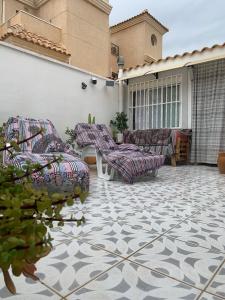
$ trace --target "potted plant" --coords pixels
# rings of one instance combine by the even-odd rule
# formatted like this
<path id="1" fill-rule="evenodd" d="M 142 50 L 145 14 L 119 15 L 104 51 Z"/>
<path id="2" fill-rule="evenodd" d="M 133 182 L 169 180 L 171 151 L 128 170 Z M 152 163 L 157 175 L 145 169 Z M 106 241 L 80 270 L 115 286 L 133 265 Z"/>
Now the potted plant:
<path id="1" fill-rule="evenodd" d="M 75 137 L 74 130 L 72 129 L 67 128 L 65 132 L 66 135 L 68 135 L 68 138 L 66 142 L 70 145 L 71 145 L 74 150 L 75 146 L 74 140 L 75 142 Z M 96 156 L 86 156 L 84 159 L 85 162 L 89 165 L 95 165 L 96 163 Z M 89 125 L 95 124 L 95 116 L 92 117 L 91 113 L 89 113 L 88 116 L 88 121 L 87 119 Z"/>
<path id="2" fill-rule="evenodd" d="M 87 164 L 90 165 L 95 165 L 96 163 L 96 156 L 86 156 L 88 157 L 84 157 L 86 158 L 84 159 Z M 89 113 L 88 118 L 88 124 L 95 124 L 95 116 L 92 117 L 91 113 Z"/>
<path id="3" fill-rule="evenodd" d="M 113 132 L 114 130 L 114 136 L 115 134 L 115 129 L 117 130 L 116 139 L 118 143 L 122 143 L 123 141 L 123 134 L 126 129 L 128 129 L 128 125 L 127 124 L 128 120 L 127 115 L 123 112 L 119 113 L 118 111 L 114 119 L 110 121 L 110 125 L 112 129 Z"/>
<path id="4" fill-rule="evenodd" d="M 89 112 L 88 117 L 88 124 L 91 124 L 89 125 L 94 124 L 95 124 L 95 116 L 92 117 L 92 116 Z"/>

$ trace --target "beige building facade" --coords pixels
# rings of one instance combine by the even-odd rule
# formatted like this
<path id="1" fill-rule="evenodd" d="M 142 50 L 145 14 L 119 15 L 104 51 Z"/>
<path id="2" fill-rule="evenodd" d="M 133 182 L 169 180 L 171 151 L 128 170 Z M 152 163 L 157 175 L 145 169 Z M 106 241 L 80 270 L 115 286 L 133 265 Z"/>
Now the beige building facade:
<path id="1" fill-rule="evenodd" d="M 107 0 L 0 0 L 0 13 L 1 19 L 0 36 L 2 40 L 33 51 L 37 50 L 36 52 L 71 64 L 75 66 L 103 76 L 110 76 L 109 72 L 110 68 L 109 63 L 110 44 L 109 25 L 109 16 L 112 7 L 109 5 Z M 20 27 L 20 34 L 15 38 L 16 32 L 14 26 Z M 42 46 L 37 42 L 33 43 L 32 38 L 41 41 Z M 21 37 L 28 32 L 29 36 L 23 39 Z M 45 47 L 48 43 L 52 47 Z M 63 51 L 55 51 L 55 49 L 60 49 Z"/>
<path id="2" fill-rule="evenodd" d="M 107 0 L 0 0 L 0 40 L 7 42 L 70 64 L 77 67 L 102 76 L 109 77 L 118 72 L 117 59 L 119 55 L 123 55 L 125 60 L 125 67 L 131 67 L 135 65 L 140 65 L 146 62 L 152 62 L 162 57 L 162 44 L 163 36 L 168 30 L 152 16 L 146 11 L 130 19 L 109 28 L 109 16 L 112 8 Z"/>
<path id="3" fill-rule="evenodd" d="M 135 65 L 142 65 L 146 63 L 150 63 L 162 58 L 162 54 L 163 36 L 169 30 L 164 26 L 145 10 L 140 14 L 127 20 L 115 25 L 110 28 L 112 45 L 111 52 L 111 69 L 113 73 L 118 73 L 117 60 L 118 55 L 123 56 L 125 61 L 125 68 L 131 67 Z"/>
<path id="4" fill-rule="evenodd" d="M 110 43 L 109 28 L 109 15 L 111 11 L 111 6 L 106 1 L 100 0 L 49 0 L 40 7 L 38 14 L 40 18 L 48 21 L 62 29 L 62 43 L 71 54 L 71 59 L 70 63 L 75 66 L 89 71 L 98 74 L 109 76 L 109 53 L 110 49 L 109 47 Z"/>

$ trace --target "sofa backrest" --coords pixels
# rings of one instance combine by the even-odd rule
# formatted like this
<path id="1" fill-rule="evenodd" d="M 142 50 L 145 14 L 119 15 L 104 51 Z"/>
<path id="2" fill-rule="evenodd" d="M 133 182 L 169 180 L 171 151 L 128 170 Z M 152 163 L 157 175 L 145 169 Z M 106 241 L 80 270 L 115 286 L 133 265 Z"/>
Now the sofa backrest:
<path id="1" fill-rule="evenodd" d="M 80 147 L 90 146 L 94 146 L 100 150 L 112 150 L 117 148 L 116 144 L 113 140 L 105 124 L 93 124 L 79 123 L 75 126 L 75 130 L 74 130 L 76 142 Z"/>
<path id="2" fill-rule="evenodd" d="M 146 130 L 126 131 L 124 134 L 124 142 L 127 143 L 132 143 L 138 145 L 149 145 L 160 146 L 164 146 L 168 145 L 172 143 L 172 130 L 170 129 L 146 129 Z"/>
<path id="3" fill-rule="evenodd" d="M 55 128 L 51 121 L 44 119 L 40 119 L 38 120 L 29 118 L 19 117 L 10 117 L 6 124 L 5 129 L 5 135 L 7 141 L 15 140 L 20 141 L 27 139 L 31 137 L 43 129 L 43 132 L 35 137 L 24 143 L 20 145 L 21 152 L 45 153 L 57 151 L 58 152 L 64 151 L 63 150 L 64 145 Z"/>

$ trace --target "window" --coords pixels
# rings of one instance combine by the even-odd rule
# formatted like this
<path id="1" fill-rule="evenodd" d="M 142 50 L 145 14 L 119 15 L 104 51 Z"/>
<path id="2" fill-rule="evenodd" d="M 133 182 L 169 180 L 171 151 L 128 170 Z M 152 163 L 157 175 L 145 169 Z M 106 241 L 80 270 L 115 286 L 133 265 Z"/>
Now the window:
<path id="1" fill-rule="evenodd" d="M 157 44 L 157 38 L 155 34 L 152 34 L 151 37 L 151 42 L 152 46 L 156 46 Z"/>
<path id="2" fill-rule="evenodd" d="M 116 44 L 111 43 L 111 54 L 118 57 L 119 55 L 119 46 L 115 45 Z"/>
<path id="3" fill-rule="evenodd" d="M 177 76 L 172 76 L 161 79 L 146 82 L 131 84 L 129 86 L 129 120 L 131 129 L 140 129 L 163 128 L 179 128 L 180 126 L 181 96 L 182 77 L 179 75 L 175 75 Z"/>

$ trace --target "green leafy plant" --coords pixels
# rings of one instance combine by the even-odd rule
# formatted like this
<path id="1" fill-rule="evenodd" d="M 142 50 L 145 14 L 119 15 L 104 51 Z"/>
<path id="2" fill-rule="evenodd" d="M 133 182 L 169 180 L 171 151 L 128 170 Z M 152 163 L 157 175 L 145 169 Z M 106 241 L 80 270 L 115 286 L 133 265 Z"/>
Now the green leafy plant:
<path id="1" fill-rule="evenodd" d="M 74 150 L 75 148 L 75 133 L 74 129 L 71 129 L 67 127 L 65 133 L 68 137 L 66 141 L 66 143 L 70 145 Z"/>
<path id="2" fill-rule="evenodd" d="M 124 112 L 118 113 L 120 112 L 117 112 L 115 117 L 114 119 L 110 121 L 110 126 L 115 129 L 119 131 L 121 133 L 123 133 L 127 128 L 128 130 L 128 126 L 127 124 L 128 120 L 127 116 Z"/>
<path id="3" fill-rule="evenodd" d="M 22 274 L 37 281 L 35 274 L 36 269 L 35 264 L 38 260 L 47 255 L 52 250 L 52 239 L 47 229 L 53 227 L 53 222 L 57 222 L 58 226 L 63 226 L 65 222 L 75 222 L 78 226 L 84 222 L 84 217 L 78 220 L 72 217 L 68 219 L 63 218 L 61 211 L 64 205 L 73 205 L 75 200 L 83 203 L 87 195 L 78 188 L 72 193 L 50 193 L 44 189 L 33 189 L 31 176 L 36 173 L 41 173 L 44 168 L 51 168 L 51 164 L 54 162 L 60 163 L 61 157 L 56 157 L 45 165 L 33 164 L 28 163 L 21 169 L 14 166 L 4 166 L 2 160 L 2 155 L 4 151 L 8 151 L 13 156 L 13 150 L 18 150 L 19 145 L 25 142 L 23 141 L 12 142 L 6 145 L 2 128 L 0 128 L 0 224 L 0 268 L 4 277 L 5 285 L 11 293 L 15 294 L 16 290 L 9 271 L 11 269 L 13 276 L 19 276 Z M 43 134 L 40 132 L 36 134 Z M 34 138 L 32 137 L 27 140 Z"/>
<path id="4" fill-rule="evenodd" d="M 92 116 L 89 112 L 88 117 L 88 124 L 95 124 L 95 116 L 92 117 Z"/>

